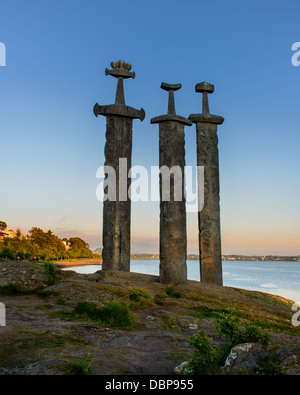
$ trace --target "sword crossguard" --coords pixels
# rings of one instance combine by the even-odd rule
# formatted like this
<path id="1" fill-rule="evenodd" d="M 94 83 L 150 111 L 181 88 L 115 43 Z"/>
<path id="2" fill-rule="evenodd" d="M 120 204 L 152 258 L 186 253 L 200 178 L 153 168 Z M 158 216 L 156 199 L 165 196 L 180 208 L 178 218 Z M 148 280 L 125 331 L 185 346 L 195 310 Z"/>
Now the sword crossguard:
<path id="1" fill-rule="evenodd" d="M 99 114 L 105 116 L 114 115 L 129 118 L 136 119 L 140 119 L 142 122 L 145 118 L 145 112 L 143 108 L 139 110 L 136 109 L 128 106 L 110 105 L 107 105 L 101 106 L 97 103 L 96 103 L 93 109 L 94 114 L 97 118 Z"/>
<path id="2" fill-rule="evenodd" d="M 127 63 L 122 60 L 117 61 L 119 62 L 111 62 L 112 71 L 107 69 L 105 71 L 106 76 L 110 75 L 116 78 L 118 78 L 116 96 L 115 100 L 115 104 L 111 105 L 107 105 L 101 106 L 97 103 L 95 105 L 93 111 L 95 116 L 98 117 L 98 115 L 108 116 L 112 115 L 129 118 L 135 119 L 139 119 L 143 121 L 145 117 L 145 112 L 143 108 L 139 110 L 128 106 L 125 104 L 125 100 L 123 83 L 123 79 L 131 78 L 135 79 L 135 73 L 130 71 L 132 67 L 130 63 Z"/>
<path id="3" fill-rule="evenodd" d="M 200 114 L 191 114 L 189 117 L 190 120 L 195 123 L 200 122 L 218 124 L 222 124 L 224 120 L 224 118 L 223 117 L 210 114 L 209 107 L 208 98 L 208 94 L 212 94 L 214 91 L 214 85 L 209 83 L 205 81 L 196 84 L 195 88 L 195 92 L 198 93 L 202 93 L 202 113 Z"/>

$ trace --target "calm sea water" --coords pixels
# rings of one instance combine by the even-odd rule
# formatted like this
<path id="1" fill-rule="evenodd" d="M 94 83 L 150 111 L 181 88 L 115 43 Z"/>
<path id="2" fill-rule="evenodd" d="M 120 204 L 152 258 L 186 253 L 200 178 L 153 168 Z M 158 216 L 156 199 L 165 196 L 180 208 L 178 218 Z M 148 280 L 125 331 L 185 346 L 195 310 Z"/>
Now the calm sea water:
<path id="1" fill-rule="evenodd" d="M 223 261 L 223 282 L 224 286 L 230 286 L 248 290 L 253 290 L 265 292 L 285 297 L 296 302 L 300 302 L 300 262 L 265 262 L 243 261 Z M 131 271 L 139 273 L 159 275 L 159 260 L 131 260 Z M 187 261 L 187 271 L 188 279 L 199 281 L 200 277 L 199 261 Z M 79 273 L 92 273 L 101 269 L 101 265 L 93 265 L 89 266 L 74 267 L 66 270 L 73 270 Z"/>

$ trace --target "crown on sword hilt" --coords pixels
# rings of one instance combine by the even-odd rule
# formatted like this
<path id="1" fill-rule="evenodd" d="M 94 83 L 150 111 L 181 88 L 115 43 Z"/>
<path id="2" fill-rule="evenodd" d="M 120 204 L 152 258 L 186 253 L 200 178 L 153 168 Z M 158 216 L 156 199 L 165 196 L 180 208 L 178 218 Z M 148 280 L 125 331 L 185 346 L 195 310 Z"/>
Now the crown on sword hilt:
<path id="1" fill-rule="evenodd" d="M 130 78 L 135 78 L 135 73 L 130 71 L 132 67 L 132 65 L 122 60 L 117 61 L 119 62 L 112 61 L 111 64 L 112 70 L 110 70 L 106 68 L 105 73 L 106 76 L 110 75 L 116 78 L 120 77 L 125 79 Z"/>

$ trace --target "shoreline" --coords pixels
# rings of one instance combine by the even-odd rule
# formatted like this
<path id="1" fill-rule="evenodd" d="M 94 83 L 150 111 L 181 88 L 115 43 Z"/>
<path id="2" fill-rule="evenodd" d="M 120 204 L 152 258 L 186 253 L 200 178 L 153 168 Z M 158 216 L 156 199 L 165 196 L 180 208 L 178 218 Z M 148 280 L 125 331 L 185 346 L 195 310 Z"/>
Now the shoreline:
<path id="1" fill-rule="evenodd" d="M 76 267 L 85 266 L 98 265 L 102 265 L 102 259 L 81 259 L 83 260 L 71 261 L 53 261 L 53 264 L 59 267 L 64 268 Z M 300 261 L 280 261 L 274 260 L 275 261 L 268 260 L 262 261 L 256 260 L 258 261 L 250 260 L 252 261 L 238 260 L 224 259 L 221 261 L 226 262 L 300 262 Z M 140 261 L 138 260 L 151 261 L 159 261 L 159 259 L 149 259 L 133 258 L 130 260 L 135 260 Z M 187 259 L 191 261 L 199 262 L 198 260 L 194 259 Z"/>
<path id="2" fill-rule="evenodd" d="M 72 261 L 54 261 L 53 264 L 61 268 L 77 267 L 82 266 L 101 265 L 102 265 L 102 259 L 82 259 L 84 260 Z"/>

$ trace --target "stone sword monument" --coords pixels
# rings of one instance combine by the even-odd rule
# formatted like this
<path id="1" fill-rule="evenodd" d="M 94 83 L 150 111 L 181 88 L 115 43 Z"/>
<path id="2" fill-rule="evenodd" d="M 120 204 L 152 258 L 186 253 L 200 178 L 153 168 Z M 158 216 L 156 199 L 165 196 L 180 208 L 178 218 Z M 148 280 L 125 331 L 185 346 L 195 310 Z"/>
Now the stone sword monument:
<path id="1" fill-rule="evenodd" d="M 223 117 L 210 114 L 207 94 L 214 92 L 214 85 L 210 84 L 206 82 L 202 82 L 195 85 L 195 91 L 203 94 L 202 110 L 202 114 L 190 114 L 189 119 L 196 124 L 197 146 L 197 166 L 204 166 L 204 207 L 198 214 L 200 266 L 201 281 L 205 283 L 211 283 L 219 285 L 223 285 L 222 274 L 221 243 L 220 226 L 219 187 L 219 169 L 218 146 L 217 126 L 223 123 L 224 119 Z"/>
<path id="2" fill-rule="evenodd" d="M 151 119 L 151 124 L 159 124 L 159 156 L 160 178 L 160 282 L 165 284 L 172 283 L 185 283 L 187 279 L 187 269 L 186 265 L 187 251 L 186 216 L 184 179 L 185 153 L 185 145 L 184 126 L 191 126 L 192 122 L 184 117 L 176 115 L 174 99 L 174 91 L 181 89 L 181 84 L 170 84 L 162 83 L 161 88 L 169 92 L 168 107 L 168 114 L 159 116 Z M 164 178 L 164 168 L 169 176 L 169 183 Z M 172 168 L 176 172 L 172 173 Z"/>
<path id="3" fill-rule="evenodd" d="M 102 115 L 106 117 L 105 166 L 110 166 L 115 170 L 116 178 L 116 191 L 114 199 L 104 199 L 103 208 L 103 247 L 102 256 L 103 260 L 102 267 L 103 270 L 125 271 L 130 271 L 130 241 L 131 219 L 131 201 L 128 196 L 128 189 L 131 183 L 128 177 L 128 172 L 131 168 L 132 148 L 132 127 L 133 119 L 139 119 L 143 121 L 145 117 L 145 113 L 143 109 L 139 110 L 126 106 L 125 101 L 123 83 L 123 79 L 135 78 L 135 73 L 130 71 L 132 66 L 120 59 L 120 61 L 111 63 L 112 70 L 105 69 L 106 76 L 110 75 L 118 79 L 115 104 L 102 106 L 96 103 L 94 107 L 94 112 L 95 116 Z M 104 192 L 109 186 L 107 177 L 104 186 Z"/>

